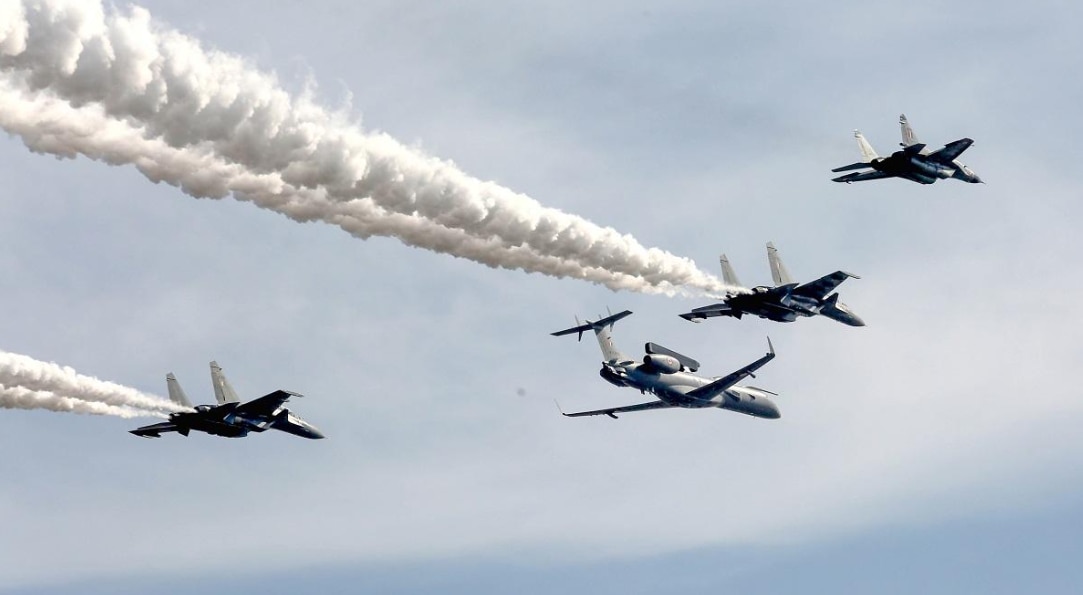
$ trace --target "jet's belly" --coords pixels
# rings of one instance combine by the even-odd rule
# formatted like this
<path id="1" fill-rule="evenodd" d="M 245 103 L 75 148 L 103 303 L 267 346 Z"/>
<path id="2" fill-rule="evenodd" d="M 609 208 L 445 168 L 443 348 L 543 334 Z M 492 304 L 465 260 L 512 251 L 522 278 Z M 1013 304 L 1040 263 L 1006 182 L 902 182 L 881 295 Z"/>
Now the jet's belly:
<path id="1" fill-rule="evenodd" d="M 226 437 L 244 437 L 249 431 L 245 428 L 237 425 L 215 421 L 205 420 L 195 420 L 190 425 L 191 429 L 214 435 Z"/>
<path id="2" fill-rule="evenodd" d="M 932 178 L 938 178 L 945 179 L 951 177 L 954 172 L 954 168 L 949 167 L 945 165 L 928 161 L 914 156 L 910 161 L 913 168 L 925 176 Z"/>

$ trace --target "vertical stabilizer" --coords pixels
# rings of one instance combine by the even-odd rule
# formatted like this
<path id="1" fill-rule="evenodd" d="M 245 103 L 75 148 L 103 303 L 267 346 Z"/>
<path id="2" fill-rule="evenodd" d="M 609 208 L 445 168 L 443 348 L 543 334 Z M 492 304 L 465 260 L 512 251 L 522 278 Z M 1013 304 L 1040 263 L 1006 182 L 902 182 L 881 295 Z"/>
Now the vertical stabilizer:
<path id="1" fill-rule="evenodd" d="M 855 130 L 854 135 L 859 145 L 862 155 L 863 161 L 867 162 L 871 162 L 879 158 L 879 156 L 859 130 Z"/>
<path id="2" fill-rule="evenodd" d="M 728 285 L 738 287 L 742 286 L 733 269 L 726 255 L 722 254 L 720 257 L 720 263 L 724 282 Z"/>
<path id="3" fill-rule="evenodd" d="M 225 376 L 221 368 L 215 360 L 210 363 L 212 382 L 216 399 L 219 404 L 239 402 L 239 398 Z"/>
<path id="4" fill-rule="evenodd" d="M 793 282 L 775 247 L 772 242 L 768 242 L 767 245 L 768 258 L 774 284 L 777 286 L 792 284 Z"/>
<path id="5" fill-rule="evenodd" d="M 901 129 L 901 135 L 902 139 L 901 146 L 906 147 L 914 145 L 921 144 L 917 138 L 906 117 L 905 114 L 900 114 L 899 121 Z"/>
<path id="6" fill-rule="evenodd" d="M 169 400 L 176 404 L 185 407 L 192 407 L 192 405 L 173 373 L 168 373 L 166 377 Z"/>

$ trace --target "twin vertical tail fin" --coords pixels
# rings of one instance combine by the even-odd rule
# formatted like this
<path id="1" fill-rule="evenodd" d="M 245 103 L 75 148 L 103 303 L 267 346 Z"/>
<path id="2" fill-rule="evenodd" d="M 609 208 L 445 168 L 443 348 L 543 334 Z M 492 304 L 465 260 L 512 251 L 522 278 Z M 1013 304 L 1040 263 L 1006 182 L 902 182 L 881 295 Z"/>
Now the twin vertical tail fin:
<path id="1" fill-rule="evenodd" d="M 905 114 L 900 114 L 899 120 L 901 131 L 902 142 L 900 144 L 904 147 L 921 144 L 917 138 L 906 117 Z"/>
<path id="2" fill-rule="evenodd" d="M 879 156 L 859 130 L 855 130 L 854 135 L 857 141 L 862 154 L 863 161 L 869 163 L 879 159 Z"/>
<path id="3" fill-rule="evenodd" d="M 551 333 L 552 336 L 561 336 L 578 333 L 580 342 L 584 332 L 591 330 L 596 334 L 605 361 L 610 362 L 621 361 L 627 359 L 615 346 L 612 337 L 611 330 L 617 321 L 631 315 L 631 311 L 626 310 L 595 321 L 586 321 L 578 326 Z"/>
<path id="4" fill-rule="evenodd" d="M 720 263 L 724 282 L 728 285 L 736 287 L 740 287 L 742 286 L 733 269 L 726 255 L 722 254 L 720 257 Z"/>
<path id="5" fill-rule="evenodd" d="M 240 402 L 240 400 L 233 388 L 225 377 L 221 368 L 215 360 L 210 363 L 212 382 L 217 403 L 219 404 Z"/>
<path id="6" fill-rule="evenodd" d="M 169 399 L 174 403 L 181 406 L 191 408 L 192 405 L 173 373 L 168 373 L 166 377 L 168 393 Z"/>
<path id="7" fill-rule="evenodd" d="M 792 279 L 781 259 L 773 243 L 767 242 L 767 248 L 769 264 L 775 286 L 789 285 L 793 283 Z"/>

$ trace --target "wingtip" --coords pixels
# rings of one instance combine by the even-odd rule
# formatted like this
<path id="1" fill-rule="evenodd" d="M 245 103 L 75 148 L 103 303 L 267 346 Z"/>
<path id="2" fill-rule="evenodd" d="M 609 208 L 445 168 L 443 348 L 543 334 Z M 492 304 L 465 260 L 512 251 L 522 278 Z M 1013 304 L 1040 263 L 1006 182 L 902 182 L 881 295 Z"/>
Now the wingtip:
<path id="1" fill-rule="evenodd" d="M 769 347 L 769 355 L 775 355 L 775 351 L 771 340 L 769 336 L 768 335 L 767 340 Z"/>
<path id="2" fill-rule="evenodd" d="M 568 417 L 568 414 L 564 413 L 558 401 L 554 398 L 553 400 L 555 405 L 562 416 Z"/>

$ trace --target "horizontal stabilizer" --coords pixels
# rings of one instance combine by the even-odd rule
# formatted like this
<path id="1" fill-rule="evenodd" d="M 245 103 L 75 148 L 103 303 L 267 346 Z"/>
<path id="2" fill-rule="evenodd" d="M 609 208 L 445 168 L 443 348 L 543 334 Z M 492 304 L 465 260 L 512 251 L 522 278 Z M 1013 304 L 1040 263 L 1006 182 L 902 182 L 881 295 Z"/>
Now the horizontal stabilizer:
<path id="1" fill-rule="evenodd" d="M 922 143 L 916 143 L 918 144 L 908 145 L 903 149 L 906 154 L 921 154 L 924 149 L 925 149 L 926 145 Z"/>
<path id="2" fill-rule="evenodd" d="M 740 320 L 742 313 L 723 303 L 695 308 L 690 312 L 679 314 L 680 317 L 693 322 L 699 322 L 707 318 L 722 316 L 732 316 Z"/>
<path id="3" fill-rule="evenodd" d="M 138 436 L 149 438 L 160 438 L 162 432 L 180 431 L 180 428 L 175 424 L 171 422 L 162 422 L 146 426 L 145 426 L 129 431 L 131 433 Z M 184 432 L 186 435 L 187 431 Z"/>
<path id="4" fill-rule="evenodd" d="M 685 368 L 692 372 L 696 372 L 700 367 L 700 363 L 696 360 L 652 342 L 645 343 L 645 350 L 647 354 L 653 354 L 664 355 L 672 357 L 679 361 Z"/>
<path id="5" fill-rule="evenodd" d="M 857 162 L 851 164 L 832 169 L 831 172 L 839 172 L 870 168 L 873 166 L 868 162 Z"/>
<path id="6" fill-rule="evenodd" d="M 869 171 L 865 172 L 856 172 L 831 179 L 836 182 L 850 183 L 852 182 L 886 178 L 890 175 L 880 171 Z"/>
<path id="7" fill-rule="evenodd" d="M 562 336 L 575 333 L 579 335 L 581 341 L 583 333 L 589 330 L 597 331 L 613 325 L 619 320 L 632 314 L 630 310 L 626 310 L 621 312 L 601 319 L 597 321 L 587 321 L 583 324 L 567 329 L 551 333 L 552 336 Z"/>

